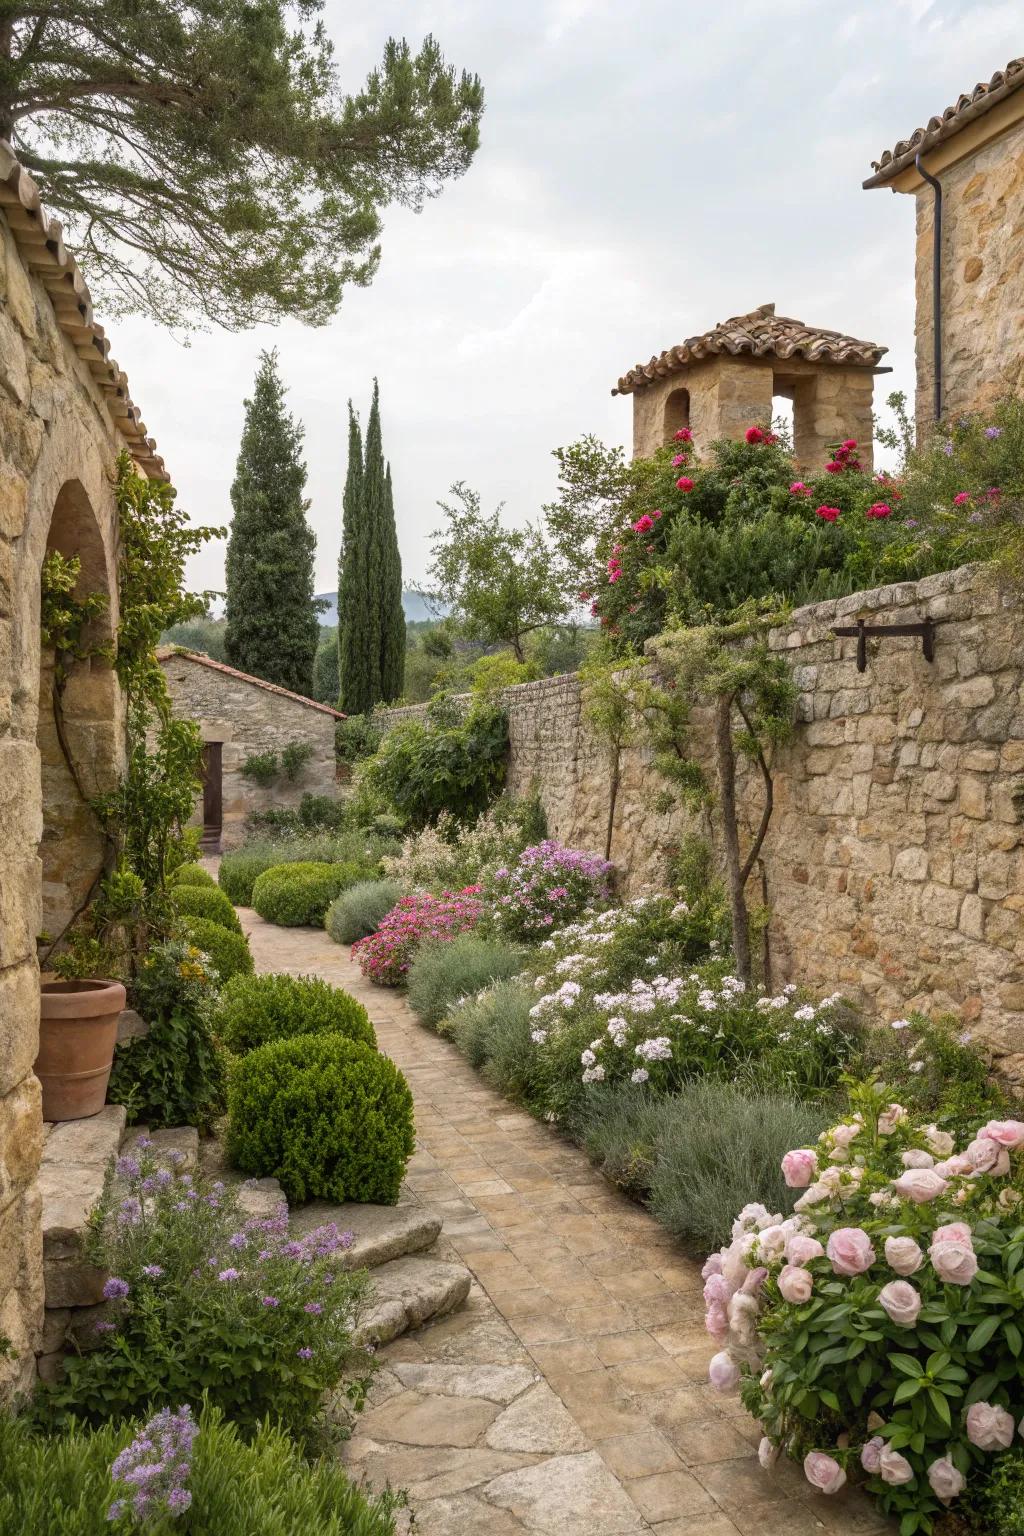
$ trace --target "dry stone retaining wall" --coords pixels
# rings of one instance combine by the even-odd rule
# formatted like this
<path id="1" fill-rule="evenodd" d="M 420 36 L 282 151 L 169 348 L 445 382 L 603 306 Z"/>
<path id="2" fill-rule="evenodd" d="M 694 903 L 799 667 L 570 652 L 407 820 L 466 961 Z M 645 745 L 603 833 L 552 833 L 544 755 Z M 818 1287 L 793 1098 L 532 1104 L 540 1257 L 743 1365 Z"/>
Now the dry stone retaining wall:
<path id="1" fill-rule="evenodd" d="M 799 725 L 775 766 L 775 812 L 764 853 L 774 962 L 780 979 L 796 979 L 824 992 L 840 987 L 878 1016 L 895 1017 L 913 1007 L 954 1012 L 993 1044 L 1007 1071 L 1024 1078 L 1024 632 L 1019 604 L 982 574 L 967 568 L 798 610 L 770 643 L 788 657 L 800 689 Z M 604 849 L 611 777 L 608 749 L 586 728 L 578 678 L 567 675 L 507 690 L 510 730 L 509 789 L 518 795 L 538 789 L 554 836 L 594 851 Z M 688 829 L 685 816 L 656 809 L 664 783 L 653 769 L 650 752 L 636 747 L 623 752 L 611 854 L 632 892 L 662 883 L 667 855 Z M 870 643 L 867 670 L 856 671 L 856 640 L 835 638 L 830 629 L 859 615 L 878 623 L 935 619 L 935 660 L 926 662 L 919 638 L 892 638 Z M 695 715 L 694 742 L 712 774 L 710 724 Z M 741 803 L 751 824 L 761 814 L 758 784 L 747 782 Z"/>

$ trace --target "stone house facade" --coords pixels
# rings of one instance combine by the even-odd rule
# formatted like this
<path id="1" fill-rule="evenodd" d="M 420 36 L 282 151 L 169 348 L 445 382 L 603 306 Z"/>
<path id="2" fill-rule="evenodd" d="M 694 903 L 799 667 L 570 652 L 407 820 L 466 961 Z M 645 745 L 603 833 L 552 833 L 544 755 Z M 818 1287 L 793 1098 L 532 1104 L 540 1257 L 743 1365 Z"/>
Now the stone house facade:
<path id="1" fill-rule="evenodd" d="M 204 742 L 204 787 L 193 821 L 204 828 L 204 846 L 226 850 L 237 846 L 244 840 L 247 815 L 270 807 L 295 808 L 304 794 L 336 796 L 335 726 L 345 716 L 333 708 L 237 670 L 200 653 L 169 647 L 158 653 L 166 675 L 175 713 L 197 722 Z M 269 753 L 279 754 L 296 742 L 311 751 L 293 782 L 281 768 L 269 784 L 261 784 L 243 772 L 247 758 Z"/>
<path id="2" fill-rule="evenodd" d="M 36 940 L 44 930 L 56 938 L 86 897 L 102 867 L 103 846 L 87 799 L 114 784 L 123 762 L 123 714 L 119 688 L 110 664 L 93 659 L 73 665 L 63 696 L 63 749 L 57 737 L 50 684 L 52 658 L 43 654 L 40 637 L 41 566 L 48 550 L 81 559 L 80 590 L 104 593 L 108 602 L 92 638 L 112 641 L 117 626 L 117 526 L 113 482 L 116 457 L 127 447 L 144 474 L 163 476 L 163 467 L 94 316 L 87 288 L 33 184 L 5 143 L 0 143 L 0 1335 L 13 1346 L 13 1354 L 0 1360 L 0 1396 L 29 1384 L 40 1339 L 43 1306 L 41 1200 L 37 1176 L 43 1137 L 39 1086 L 32 1070 L 38 1047 L 39 987 Z"/>
<path id="3" fill-rule="evenodd" d="M 745 315 L 736 316 L 628 370 L 611 393 L 633 396 L 633 457 L 649 457 L 681 428 L 690 428 L 698 453 L 720 438 L 740 438 L 751 424 L 765 424 L 772 418 L 774 397 L 787 398 L 793 402 L 794 452 L 800 466 L 819 469 L 829 457 L 829 446 L 849 436 L 859 441 L 861 462 L 871 468 L 873 376 L 890 370 L 878 366 L 886 347 L 775 314 L 775 304 L 765 304 Z"/>
<path id="4" fill-rule="evenodd" d="M 916 200 L 916 419 L 919 436 L 937 419 L 981 409 L 1002 395 L 1024 390 L 1024 60 L 1019 57 L 881 155 L 864 186 L 912 194 Z"/>

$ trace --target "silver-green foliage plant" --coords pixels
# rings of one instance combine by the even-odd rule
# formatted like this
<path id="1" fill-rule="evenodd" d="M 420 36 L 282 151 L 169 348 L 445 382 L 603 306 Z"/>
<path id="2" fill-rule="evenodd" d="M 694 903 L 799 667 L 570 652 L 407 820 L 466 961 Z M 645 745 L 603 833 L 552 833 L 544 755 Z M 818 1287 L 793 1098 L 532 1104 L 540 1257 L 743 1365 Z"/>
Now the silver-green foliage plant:
<path id="1" fill-rule="evenodd" d="M 500 938 L 465 932 L 447 943 L 424 942 L 414 954 L 407 978 L 409 1005 L 422 1023 L 437 1028 L 448 1015 L 453 1005 L 495 982 L 508 979 L 521 971 L 525 958 L 522 949 Z"/>
<path id="2" fill-rule="evenodd" d="M 341 893 L 328 910 L 325 920 L 325 928 L 332 939 L 338 944 L 350 944 L 375 932 L 380 922 L 399 900 L 403 888 L 398 880 L 362 880 Z"/>

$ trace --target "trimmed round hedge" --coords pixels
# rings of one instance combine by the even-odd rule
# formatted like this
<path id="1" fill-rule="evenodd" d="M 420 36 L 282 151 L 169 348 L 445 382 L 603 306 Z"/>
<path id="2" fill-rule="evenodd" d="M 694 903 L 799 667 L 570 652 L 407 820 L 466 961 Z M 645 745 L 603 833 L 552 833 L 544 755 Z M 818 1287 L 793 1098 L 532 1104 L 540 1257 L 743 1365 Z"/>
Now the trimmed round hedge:
<path id="1" fill-rule="evenodd" d="M 301 1036 L 264 1045 L 238 1061 L 231 1073 L 226 1148 L 231 1163 L 252 1177 L 277 1177 L 290 1204 L 317 1198 L 395 1204 L 414 1144 L 413 1099 L 405 1079 L 394 1063 L 368 1046 L 335 1035 Z"/>
<path id="2" fill-rule="evenodd" d="M 257 976 L 236 976 L 224 987 L 218 1000 L 215 1022 L 216 1032 L 228 1049 L 240 1056 L 268 1043 L 303 1035 L 337 1034 L 370 1046 L 376 1046 L 375 1030 L 365 1007 L 343 990 L 315 976 L 296 977 L 276 973 Z"/>
<path id="3" fill-rule="evenodd" d="M 245 934 L 232 932 L 209 918 L 188 917 L 182 920 L 180 925 L 187 938 L 208 955 L 222 985 L 237 976 L 251 976 L 254 970 L 254 963 Z"/>
<path id="4" fill-rule="evenodd" d="M 283 926 L 322 926 L 328 908 L 341 891 L 360 880 L 366 872 L 359 865 L 345 863 L 337 864 L 306 862 L 280 864 L 269 869 L 257 877 L 252 890 L 252 904 L 259 915 L 269 922 Z"/>
<path id="5" fill-rule="evenodd" d="M 388 880 L 361 880 L 343 891 L 329 908 L 323 923 L 331 938 L 339 944 L 350 944 L 375 932 L 383 918 L 396 904 L 403 892 L 399 882 Z"/>
<path id="6" fill-rule="evenodd" d="M 181 866 L 172 873 L 168 879 L 167 883 L 169 887 L 192 886 L 216 888 L 216 882 L 209 872 L 197 864 L 189 863 Z"/>
<path id="7" fill-rule="evenodd" d="M 169 897 L 178 914 L 184 917 L 204 918 L 219 924 L 230 932 L 241 933 L 241 924 L 230 901 L 223 891 L 214 887 L 190 885 L 178 885 L 168 891 Z"/>
<path id="8" fill-rule="evenodd" d="M 218 884 L 234 905 L 251 906 L 253 886 L 257 878 L 268 869 L 280 863 L 280 854 L 269 851 L 265 846 L 251 851 L 243 848 L 224 854 L 218 869 Z"/>

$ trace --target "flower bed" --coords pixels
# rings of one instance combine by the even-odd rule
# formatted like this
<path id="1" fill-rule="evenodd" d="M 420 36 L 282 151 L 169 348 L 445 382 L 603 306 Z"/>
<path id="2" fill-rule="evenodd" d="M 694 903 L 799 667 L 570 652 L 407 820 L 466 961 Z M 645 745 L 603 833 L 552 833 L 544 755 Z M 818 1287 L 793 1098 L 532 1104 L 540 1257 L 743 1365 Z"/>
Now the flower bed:
<path id="1" fill-rule="evenodd" d="M 603 858 L 567 847 L 547 838 L 539 844 L 526 848 L 511 867 L 498 867 L 486 883 L 486 896 L 493 909 L 493 920 L 498 929 L 516 939 L 540 939 L 555 926 L 562 926 L 596 903 L 605 901 L 610 897 L 613 865 Z"/>
<path id="2" fill-rule="evenodd" d="M 484 905 L 478 898 L 479 887 L 468 887 L 457 894 L 445 893 L 437 897 L 421 892 L 402 898 L 383 919 L 376 933 L 354 943 L 351 950 L 365 976 L 379 985 L 398 986 L 404 981 L 416 948 L 425 940 L 445 942 L 476 927 L 484 914 Z"/>

